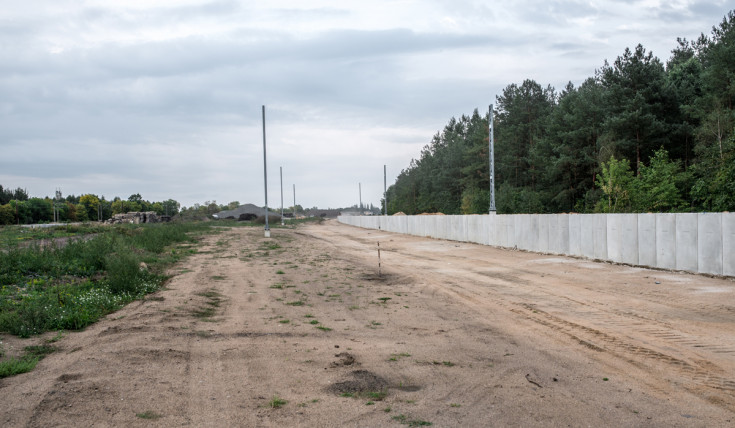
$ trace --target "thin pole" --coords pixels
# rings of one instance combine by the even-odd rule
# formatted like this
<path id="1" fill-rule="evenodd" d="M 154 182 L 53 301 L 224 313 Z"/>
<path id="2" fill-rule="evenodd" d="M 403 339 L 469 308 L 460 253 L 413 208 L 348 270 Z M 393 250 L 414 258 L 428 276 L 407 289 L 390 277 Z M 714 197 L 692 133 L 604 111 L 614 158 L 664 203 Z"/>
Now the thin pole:
<path id="1" fill-rule="evenodd" d="M 494 105 L 490 104 L 489 109 L 489 174 L 490 196 L 490 204 L 489 213 L 493 215 L 496 211 L 495 200 L 495 188 L 494 165 L 494 115 L 493 106 Z"/>
<path id="2" fill-rule="evenodd" d="M 361 192 L 361 183 L 357 183 L 359 184 L 359 208 L 361 212 L 361 216 L 362 214 L 362 209 Z"/>
<path id="3" fill-rule="evenodd" d="M 265 105 L 263 105 L 262 108 L 263 135 L 263 144 L 264 166 L 264 178 L 265 200 L 265 237 L 270 237 L 270 231 L 268 217 L 268 205 L 267 182 L 267 174 L 266 151 L 266 136 L 265 113 Z"/>
<path id="4" fill-rule="evenodd" d="M 284 215 L 283 202 L 283 188 L 282 169 L 282 165 L 280 168 L 280 180 L 281 200 L 281 223 L 282 227 L 284 224 L 284 220 L 283 213 Z"/>
<path id="5" fill-rule="evenodd" d="M 293 207 L 294 213 L 294 217 L 296 214 L 296 197 L 295 188 L 295 184 L 293 184 L 293 195 L 294 203 Z"/>
<path id="6" fill-rule="evenodd" d="M 384 165 L 384 215 L 387 216 L 387 203 L 388 205 L 387 196 L 387 182 L 386 165 Z"/>

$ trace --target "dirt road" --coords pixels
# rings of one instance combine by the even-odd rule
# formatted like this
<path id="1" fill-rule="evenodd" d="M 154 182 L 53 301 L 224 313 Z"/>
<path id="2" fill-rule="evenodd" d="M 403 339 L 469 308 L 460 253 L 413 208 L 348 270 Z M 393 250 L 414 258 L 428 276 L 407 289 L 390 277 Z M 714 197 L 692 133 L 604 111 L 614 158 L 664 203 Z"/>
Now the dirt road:
<path id="1" fill-rule="evenodd" d="M 207 238 L 196 254 L 177 269 L 167 288 L 112 315 L 83 332 L 69 333 L 55 345 L 60 349 L 42 361 L 32 373 L 0 380 L 0 426 L 256 426 L 473 426 L 735 426 L 735 283 L 730 280 L 621 266 L 359 229 L 331 222 L 289 230 L 272 230 L 272 239 L 263 239 L 261 229 L 232 229 Z M 378 277 L 377 246 L 380 241 L 383 277 Z M 6 346 L 31 344 L 5 337 Z"/>

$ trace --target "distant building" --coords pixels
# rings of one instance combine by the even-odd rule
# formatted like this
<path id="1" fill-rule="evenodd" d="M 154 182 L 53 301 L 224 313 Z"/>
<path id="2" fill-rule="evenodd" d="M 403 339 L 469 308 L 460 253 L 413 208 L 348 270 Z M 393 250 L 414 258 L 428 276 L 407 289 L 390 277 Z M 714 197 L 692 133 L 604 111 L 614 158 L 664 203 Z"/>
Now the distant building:
<path id="1" fill-rule="evenodd" d="M 212 215 L 216 219 L 240 219 L 241 217 L 254 218 L 260 217 L 265 215 L 264 211 L 264 207 L 259 207 L 253 204 L 244 204 L 234 209 L 222 211 Z M 280 213 L 269 210 L 269 217 L 277 217 L 279 220 L 281 217 Z"/>

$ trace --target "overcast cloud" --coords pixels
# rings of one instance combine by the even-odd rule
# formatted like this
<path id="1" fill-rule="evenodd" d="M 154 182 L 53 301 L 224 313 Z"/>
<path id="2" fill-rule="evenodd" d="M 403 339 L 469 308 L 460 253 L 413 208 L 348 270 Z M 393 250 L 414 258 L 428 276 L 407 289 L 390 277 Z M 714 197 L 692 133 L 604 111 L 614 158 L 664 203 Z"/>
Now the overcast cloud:
<path id="1" fill-rule="evenodd" d="M 228 1 L 119 1 L 37 0 L 3 2 L 0 18 L 0 185 L 26 188 L 31 196 L 48 196 L 60 187 L 64 195 L 92 193 L 110 198 L 138 193 L 151 202 L 173 198 L 187 206 L 208 201 L 264 204 L 261 105 L 266 105 L 269 205 L 280 207 L 279 166 L 283 167 L 284 205 L 293 204 L 292 184 L 296 184 L 296 202 L 305 207 L 341 207 L 358 203 L 358 183 L 362 183 L 362 202 L 379 205 L 383 187 L 382 166 L 387 163 L 390 184 L 451 117 L 485 110 L 506 85 L 529 78 L 561 90 L 568 81 L 578 84 L 638 42 L 665 62 L 679 37 L 694 39 L 720 22 L 732 4 L 725 1 L 461 1 Z"/>

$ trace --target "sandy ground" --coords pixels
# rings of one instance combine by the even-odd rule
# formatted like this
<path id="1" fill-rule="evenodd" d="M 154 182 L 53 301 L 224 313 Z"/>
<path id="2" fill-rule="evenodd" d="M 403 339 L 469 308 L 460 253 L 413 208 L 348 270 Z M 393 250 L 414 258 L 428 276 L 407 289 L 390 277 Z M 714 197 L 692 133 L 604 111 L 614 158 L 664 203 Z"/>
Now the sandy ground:
<path id="1" fill-rule="evenodd" d="M 444 426 L 703 426 L 735 426 L 735 284 L 732 280 L 629 267 L 353 228 L 331 221 L 294 230 L 272 230 L 272 239 L 264 239 L 262 229 L 238 228 L 205 238 L 198 253 L 176 268 L 166 289 L 129 306 L 82 332 L 68 333 L 54 345 L 59 349 L 30 373 L 0 380 L 0 425 L 5 427 L 96 426 L 317 426 L 321 427 Z M 20 348 L 55 335 L 23 341 L 4 336 L 5 347 Z M 382 276 L 378 276 L 377 242 L 381 248 Z M 281 407 L 271 407 L 274 396 L 286 401 Z"/>

